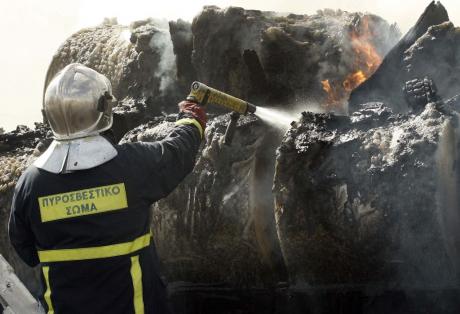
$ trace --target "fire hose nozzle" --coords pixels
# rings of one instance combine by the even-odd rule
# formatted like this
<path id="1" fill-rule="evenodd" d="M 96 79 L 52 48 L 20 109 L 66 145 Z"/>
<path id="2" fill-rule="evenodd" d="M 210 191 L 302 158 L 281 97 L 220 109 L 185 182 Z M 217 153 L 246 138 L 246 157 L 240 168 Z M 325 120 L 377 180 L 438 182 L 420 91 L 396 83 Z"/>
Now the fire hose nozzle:
<path id="1" fill-rule="evenodd" d="M 247 113 L 252 113 L 253 115 L 256 111 L 257 107 L 254 105 L 250 103 L 247 103 Z"/>
<path id="2" fill-rule="evenodd" d="M 239 113 L 245 115 L 249 113 L 255 113 L 257 107 L 254 105 L 248 102 L 215 89 L 207 86 L 200 82 L 194 81 L 191 86 L 191 91 L 186 100 L 194 101 L 203 106 L 210 104 L 219 105 L 224 107 L 228 109 Z"/>

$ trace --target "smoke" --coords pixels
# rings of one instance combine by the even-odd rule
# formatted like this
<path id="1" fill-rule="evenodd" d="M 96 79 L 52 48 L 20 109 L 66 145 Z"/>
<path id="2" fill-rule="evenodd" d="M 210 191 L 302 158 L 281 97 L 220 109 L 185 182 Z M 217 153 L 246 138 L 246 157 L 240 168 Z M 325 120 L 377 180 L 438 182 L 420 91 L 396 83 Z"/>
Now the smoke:
<path id="1" fill-rule="evenodd" d="M 326 112 L 325 108 L 320 105 L 316 103 L 306 102 L 308 103 L 299 103 L 292 106 L 285 106 L 292 109 L 288 109 L 290 110 L 276 108 L 264 107 L 257 107 L 255 115 L 262 120 L 272 126 L 282 131 L 286 131 L 289 129 L 293 122 L 297 122 L 301 118 L 301 113 L 305 111 L 317 113 L 322 113 Z"/>
<path id="2" fill-rule="evenodd" d="M 156 70 L 154 74 L 156 77 L 160 79 L 160 85 L 159 89 L 162 94 L 167 90 L 171 88 L 173 84 L 177 74 L 176 65 L 176 58 L 174 53 L 172 39 L 169 30 L 163 29 L 159 29 L 152 37 L 149 44 L 151 48 L 159 53 L 160 59 Z"/>
<path id="3" fill-rule="evenodd" d="M 126 29 L 122 31 L 120 35 L 120 37 L 127 45 L 130 41 L 131 33 L 129 29 Z"/>

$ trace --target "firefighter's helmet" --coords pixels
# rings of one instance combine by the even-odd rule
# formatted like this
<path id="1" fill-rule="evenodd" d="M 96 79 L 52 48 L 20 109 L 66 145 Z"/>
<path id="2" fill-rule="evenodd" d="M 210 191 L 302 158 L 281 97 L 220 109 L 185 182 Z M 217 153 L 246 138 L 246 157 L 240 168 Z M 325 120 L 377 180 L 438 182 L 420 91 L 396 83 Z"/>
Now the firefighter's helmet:
<path id="1" fill-rule="evenodd" d="M 43 108 L 45 116 L 50 125 L 56 140 L 68 140 L 96 135 L 111 128 L 113 120 L 112 113 L 112 103 L 113 99 L 111 83 L 105 76 L 79 63 L 73 63 L 68 65 L 57 74 L 48 85 L 45 94 Z"/>

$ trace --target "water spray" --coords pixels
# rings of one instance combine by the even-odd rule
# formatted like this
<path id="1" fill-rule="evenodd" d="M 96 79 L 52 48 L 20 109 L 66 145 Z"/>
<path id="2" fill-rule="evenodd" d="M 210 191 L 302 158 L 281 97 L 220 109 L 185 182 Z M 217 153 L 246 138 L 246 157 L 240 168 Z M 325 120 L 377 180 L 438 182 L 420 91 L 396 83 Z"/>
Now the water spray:
<path id="1" fill-rule="evenodd" d="M 297 120 L 293 116 L 285 112 L 276 109 L 268 108 L 258 107 L 246 101 L 220 91 L 199 82 L 193 82 L 191 86 L 191 91 L 187 98 L 187 100 L 195 102 L 203 106 L 209 104 L 218 105 L 226 108 L 232 110 L 230 123 L 228 124 L 225 136 L 224 143 L 228 145 L 231 144 L 240 115 L 254 114 L 259 118 L 270 123 L 276 127 L 283 129 L 287 129 L 293 120 Z"/>

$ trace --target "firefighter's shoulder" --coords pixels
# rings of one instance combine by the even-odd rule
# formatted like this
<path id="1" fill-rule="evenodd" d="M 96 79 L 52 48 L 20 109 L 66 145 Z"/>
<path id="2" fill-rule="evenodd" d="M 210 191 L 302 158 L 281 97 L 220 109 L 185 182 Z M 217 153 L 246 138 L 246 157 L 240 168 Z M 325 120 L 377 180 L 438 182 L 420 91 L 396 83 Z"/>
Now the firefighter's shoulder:
<path id="1" fill-rule="evenodd" d="M 30 165 L 23 171 L 18 180 L 16 183 L 15 189 L 16 193 L 19 190 L 30 189 L 38 179 L 40 175 L 40 169 L 32 165 Z"/>

